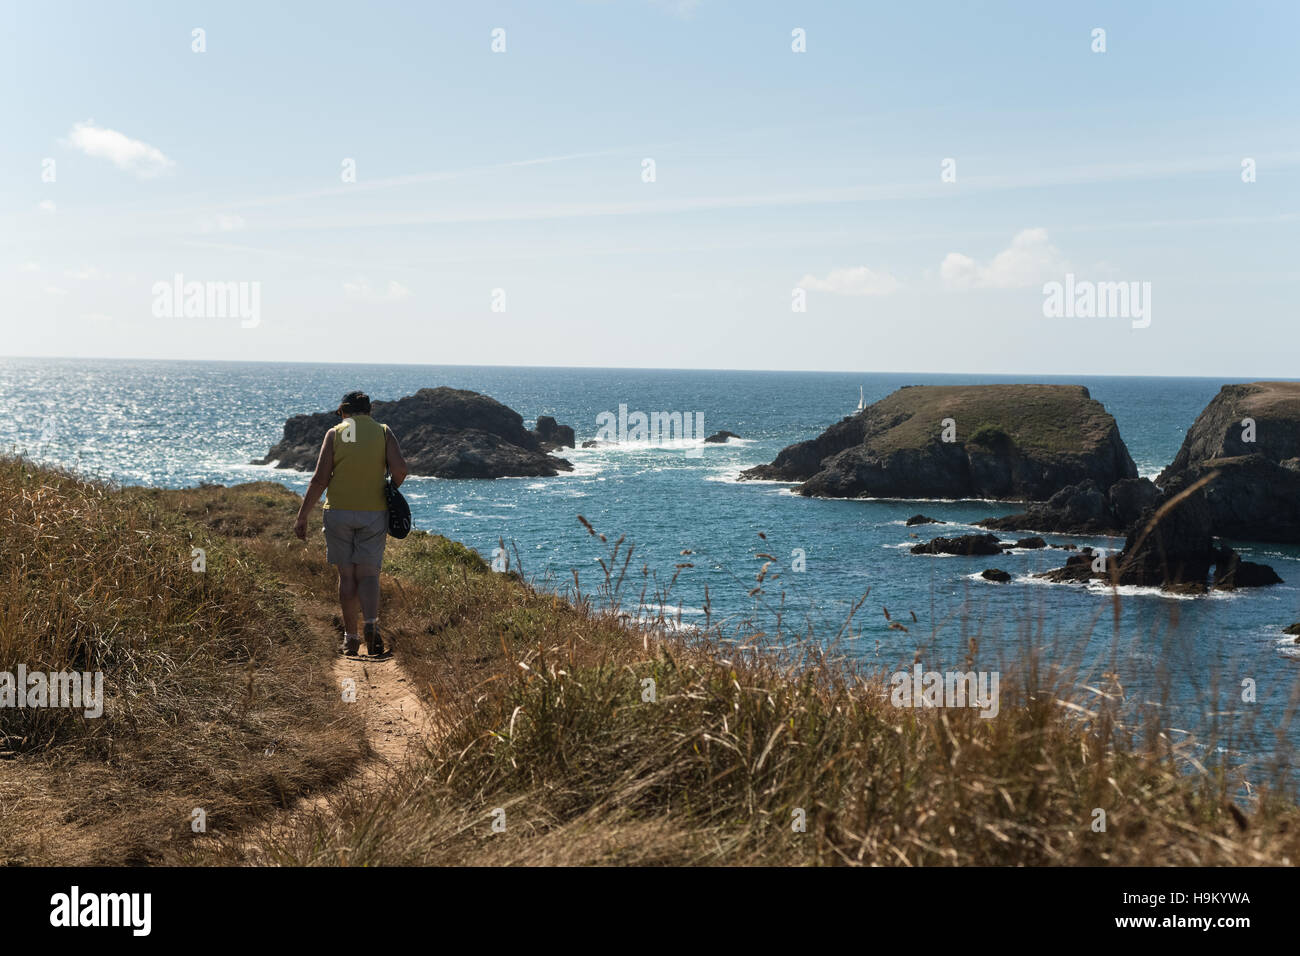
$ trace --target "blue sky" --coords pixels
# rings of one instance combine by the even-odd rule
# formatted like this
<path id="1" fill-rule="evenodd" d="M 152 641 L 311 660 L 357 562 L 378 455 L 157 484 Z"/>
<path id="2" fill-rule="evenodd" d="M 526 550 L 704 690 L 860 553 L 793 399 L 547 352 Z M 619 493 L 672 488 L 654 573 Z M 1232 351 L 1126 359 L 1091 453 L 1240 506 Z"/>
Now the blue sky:
<path id="1" fill-rule="evenodd" d="M 1293 3 L 808 3 L 549 0 L 545 3 L 5 3 L 1 5 L 0 288 L 5 354 L 432 363 L 1266 377 L 1298 374 L 1300 75 L 1296 62 L 1300 6 Z M 1138 329 L 1124 317 L 1044 317 L 1044 281 L 1150 282 L 1150 326 Z M 254 328 L 228 315 L 157 316 L 155 284 L 184 281 L 258 283 L 260 311 Z M 791 51 L 794 29 L 806 31 L 806 53 Z M 1244 158 L 1255 160 L 1256 182 L 1242 182 Z M 505 29 L 505 53 L 491 51 L 495 28 Z M 1093 29 L 1105 29 L 1105 53 L 1093 52 Z M 193 52 L 193 29 L 205 30 L 206 52 Z M 356 160 L 356 182 L 342 181 L 344 160 Z M 805 289 L 806 312 L 793 312 L 794 289 Z M 955 160 L 955 182 L 940 178 L 946 158 Z"/>

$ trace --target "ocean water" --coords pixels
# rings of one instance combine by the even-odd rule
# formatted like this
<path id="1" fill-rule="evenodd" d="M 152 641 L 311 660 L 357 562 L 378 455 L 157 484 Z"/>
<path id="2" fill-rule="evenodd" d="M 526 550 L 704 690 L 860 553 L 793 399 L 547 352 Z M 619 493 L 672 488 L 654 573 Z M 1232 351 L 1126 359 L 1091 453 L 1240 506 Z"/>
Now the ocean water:
<path id="1" fill-rule="evenodd" d="M 483 392 L 519 411 L 529 425 L 544 413 L 574 427 L 580 441 L 595 436 L 599 414 L 627 410 L 703 413 L 706 434 L 724 428 L 743 437 L 724 446 L 679 442 L 565 450 L 576 471 L 553 478 L 476 481 L 409 478 L 404 487 L 416 526 L 462 541 L 489 558 L 502 541 L 526 575 L 545 587 L 595 589 L 606 548 L 577 521 L 581 514 L 612 543 L 621 535 L 635 546 L 624 589 L 633 609 L 644 582 L 662 587 L 678 573 L 665 602 L 675 624 L 704 624 L 707 586 L 710 621 L 728 629 L 758 628 L 770 638 L 804 632 L 834 643 L 836 653 L 873 668 L 910 667 L 918 648 L 927 669 L 963 668 L 971 636 L 978 640 L 977 669 L 1005 669 L 1030 646 L 1042 649 L 1047 660 L 1078 666 L 1081 682 L 1096 684 L 1116 673 L 1131 704 L 1160 706 L 1172 727 L 1202 732 L 1217 721 L 1225 748 L 1243 760 L 1257 760 L 1300 737 L 1287 723 L 1300 675 L 1300 648 L 1281 629 L 1300 619 L 1300 547 L 1232 541 L 1245 558 L 1272 564 L 1286 583 L 1267 589 L 1180 599 L 1147 589 L 1122 588 L 1118 605 L 1109 589 L 1040 583 L 1028 575 L 1064 563 L 1065 552 L 1054 549 L 972 558 L 911 555 L 908 546 L 937 534 L 964 533 L 974 519 L 1019 511 L 1015 505 L 962 501 L 807 500 L 791 494 L 787 484 L 735 481 L 742 468 L 769 461 L 789 443 L 814 436 L 855 408 L 860 385 L 869 403 L 904 385 L 1032 381 L 1080 383 L 1113 414 L 1140 473 L 1152 477 L 1173 458 L 1190 423 L 1225 382 L 1215 379 L 947 375 L 170 362 L 0 358 L 0 449 L 121 483 L 174 487 L 270 479 L 302 492 L 309 476 L 250 464 L 279 439 L 286 416 L 334 407 L 342 393 L 360 387 L 376 399 L 395 399 L 427 386 L 445 385 Z M 1122 540 L 1046 535 L 1049 541 L 1118 550 Z M 990 565 L 1012 573 L 1012 584 L 994 585 L 978 577 Z M 951 524 L 905 528 L 905 518 L 920 511 Z M 775 558 L 762 594 L 750 595 L 765 557 Z M 1241 699 L 1246 680 L 1253 681 L 1255 701 Z M 890 629 L 885 610 L 908 631 Z"/>

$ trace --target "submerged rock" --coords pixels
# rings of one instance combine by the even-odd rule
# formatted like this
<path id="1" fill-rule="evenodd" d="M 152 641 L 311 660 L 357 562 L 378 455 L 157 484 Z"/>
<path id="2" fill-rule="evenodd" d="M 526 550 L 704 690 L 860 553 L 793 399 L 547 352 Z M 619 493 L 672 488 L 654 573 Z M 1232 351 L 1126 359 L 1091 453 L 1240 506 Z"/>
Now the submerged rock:
<path id="1" fill-rule="evenodd" d="M 1136 477 L 1136 470 L 1111 415 L 1080 386 L 1050 385 L 907 386 L 833 425 L 816 438 L 787 447 L 771 463 L 746 470 L 740 478 L 801 482 L 799 494 L 826 497 L 983 498 L 1044 501 L 1063 488 L 1090 479 L 1106 490 L 1118 480 Z"/>
<path id="2" fill-rule="evenodd" d="M 704 443 L 726 443 L 729 439 L 734 438 L 739 439 L 741 436 L 726 430 L 721 430 L 703 439 Z"/>
<path id="3" fill-rule="evenodd" d="M 376 420 L 390 426 L 400 442 L 411 475 L 450 478 L 546 477 L 572 470 L 571 462 L 547 454 L 547 443 L 539 435 L 544 420 L 550 419 L 545 429 L 552 439 L 572 441 L 572 429 L 558 425 L 546 415 L 538 419 L 539 432 L 525 429 L 520 414 L 491 398 L 471 391 L 440 387 L 420 389 L 416 394 L 391 402 L 374 401 L 372 415 Z M 283 437 L 258 464 L 277 462 L 277 467 L 304 470 L 314 469 L 324 434 L 340 420 L 332 411 L 293 416 L 285 423 Z"/>

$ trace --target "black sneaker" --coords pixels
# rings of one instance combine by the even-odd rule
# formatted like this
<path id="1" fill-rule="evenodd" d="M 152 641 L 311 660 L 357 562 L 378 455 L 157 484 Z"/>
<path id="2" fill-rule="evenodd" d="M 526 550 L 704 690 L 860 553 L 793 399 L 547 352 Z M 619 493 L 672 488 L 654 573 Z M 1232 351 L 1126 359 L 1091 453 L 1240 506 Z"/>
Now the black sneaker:
<path id="1" fill-rule="evenodd" d="M 358 656 L 360 645 L 360 638 L 356 636 L 343 635 L 340 646 L 340 651 L 344 656 L 353 657 Z"/>
<path id="2" fill-rule="evenodd" d="M 377 623 L 371 623 L 367 622 L 364 626 L 364 631 L 368 654 L 375 657 L 381 657 L 385 655 L 387 651 L 378 629 Z"/>

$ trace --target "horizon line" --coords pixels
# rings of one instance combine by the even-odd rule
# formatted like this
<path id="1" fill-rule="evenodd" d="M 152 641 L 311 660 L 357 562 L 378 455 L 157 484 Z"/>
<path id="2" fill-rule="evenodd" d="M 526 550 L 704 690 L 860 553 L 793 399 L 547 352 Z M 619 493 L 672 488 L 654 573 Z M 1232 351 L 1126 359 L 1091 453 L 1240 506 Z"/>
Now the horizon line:
<path id="1" fill-rule="evenodd" d="M 180 357 L 45 355 L 0 355 L 0 360 L 21 359 L 73 361 L 131 362 L 182 362 L 194 364 L 249 364 L 315 366 L 367 366 L 399 368 L 527 369 L 540 370 L 698 372 L 740 372 L 886 376 L 890 375 L 1005 376 L 1033 375 L 1060 378 L 1074 376 L 1090 378 L 1151 378 L 1256 381 L 1300 381 L 1300 378 L 1259 374 L 1240 376 L 1217 374 L 1178 375 L 1163 373 L 1041 372 L 1027 373 L 1020 371 L 943 371 L 782 368 L 692 367 L 589 365 L 534 365 L 410 362 L 403 363 L 360 361 L 347 362 L 335 361 L 259 359 L 204 359 Z"/>

